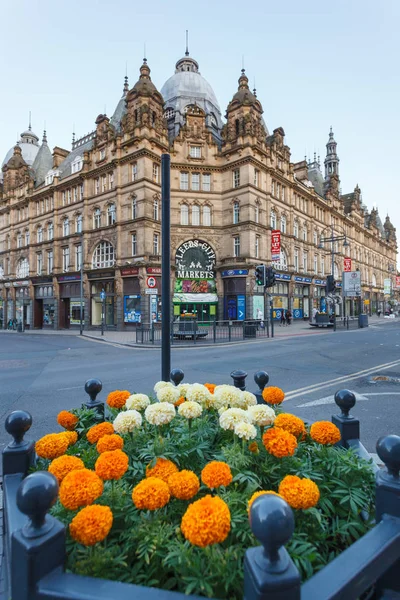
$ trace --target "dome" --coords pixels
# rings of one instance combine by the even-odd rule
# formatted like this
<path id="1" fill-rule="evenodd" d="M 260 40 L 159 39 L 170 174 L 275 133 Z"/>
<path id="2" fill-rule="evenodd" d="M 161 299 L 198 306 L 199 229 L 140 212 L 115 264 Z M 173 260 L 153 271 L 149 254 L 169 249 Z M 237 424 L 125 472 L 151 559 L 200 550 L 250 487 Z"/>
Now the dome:
<path id="1" fill-rule="evenodd" d="M 20 141 L 19 139 L 18 144 L 21 149 L 22 157 L 27 164 L 27 165 L 32 166 L 37 154 L 39 150 L 39 139 L 37 135 L 30 129 L 21 134 Z M 12 157 L 14 153 L 14 146 L 12 146 L 6 155 L 2 163 L 1 167 L 7 164 Z M 3 179 L 3 174 L 0 170 L 0 179 Z"/>

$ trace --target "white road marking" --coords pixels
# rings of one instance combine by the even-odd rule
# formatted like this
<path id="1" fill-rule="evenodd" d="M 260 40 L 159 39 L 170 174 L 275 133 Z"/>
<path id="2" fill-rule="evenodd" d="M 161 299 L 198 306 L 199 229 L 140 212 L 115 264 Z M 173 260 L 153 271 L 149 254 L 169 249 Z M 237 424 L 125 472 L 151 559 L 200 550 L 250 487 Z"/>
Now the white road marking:
<path id="1" fill-rule="evenodd" d="M 333 396 L 329 396 L 312 401 L 307 402 L 299 405 L 296 405 L 296 407 L 306 407 L 322 405 L 329 404 L 335 404 L 334 396 L 332 395 Z M 355 397 L 356 395 L 356 401 L 365 401 L 369 399 L 365 395 L 357 394 L 356 392 Z"/>

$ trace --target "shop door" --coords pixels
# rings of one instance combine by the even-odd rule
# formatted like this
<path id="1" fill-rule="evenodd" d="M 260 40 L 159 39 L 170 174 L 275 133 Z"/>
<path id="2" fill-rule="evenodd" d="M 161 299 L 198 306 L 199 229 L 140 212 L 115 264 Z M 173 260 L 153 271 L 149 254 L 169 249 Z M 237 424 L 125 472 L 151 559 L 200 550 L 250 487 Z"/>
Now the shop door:
<path id="1" fill-rule="evenodd" d="M 41 300 L 35 299 L 34 304 L 34 328 L 40 328 L 41 330 L 43 323 L 43 301 Z"/>
<path id="2" fill-rule="evenodd" d="M 60 301 L 60 312 L 59 319 L 60 325 L 59 325 L 61 329 L 69 329 L 69 324 L 70 314 L 69 316 L 70 308 L 70 299 L 68 298 L 64 298 L 64 299 Z"/>
<path id="3" fill-rule="evenodd" d="M 237 320 L 237 297 L 236 295 L 234 296 L 230 296 L 226 297 L 225 304 L 225 314 L 224 318 L 230 320 Z"/>

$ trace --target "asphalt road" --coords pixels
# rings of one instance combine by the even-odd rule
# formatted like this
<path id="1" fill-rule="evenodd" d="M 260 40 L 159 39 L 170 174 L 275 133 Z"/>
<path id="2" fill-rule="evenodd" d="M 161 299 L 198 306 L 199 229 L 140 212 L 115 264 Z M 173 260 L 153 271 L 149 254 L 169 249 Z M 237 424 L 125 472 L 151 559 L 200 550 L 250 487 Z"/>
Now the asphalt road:
<path id="1" fill-rule="evenodd" d="M 398 406 L 400 402 L 400 384 L 386 382 L 370 383 L 371 376 L 380 374 L 400 377 L 400 323 L 388 322 L 381 323 L 367 329 L 272 340 L 263 340 L 241 345 L 200 348 L 172 348 L 172 367 L 181 367 L 185 373 L 185 381 L 194 382 L 231 383 L 230 372 L 235 369 L 244 369 L 249 373 L 247 389 L 255 391 L 253 374 L 261 368 L 270 374 L 270 384 L 280 386 L 287 393 L 286 409 L 302 417 L 314 420 L 327 419 L 338 410 L 333 402 L 333 393 L 339 389 L 349 388 L 361 396 L 353 412 L 361 418 L 362 441 L 370 452 L 374 452 L 376 439 L 387 433 L 400 433 L 400 420 Z M 59 411 L 79 406 L 86 397 L 83 387 L 86 380 L 93 377 L 101 379 L 103 383 L 102 398 L 115 389 L 127 389 L 133 392 L 150 393 L 155 382 L 160 379 L 160 350 L 119 347 L 74 336 L 56 335 L 27 335 L 0 333 L 0 413 L 1 417 L 0 442 L 2 447 L 9 439 L 3 428 L 5 416 L 14 409 L 21 408 L 31 412 L 34 421 L 30 434 L 34 439 L 48 432 L 58 430 L 56 416 Z"/>

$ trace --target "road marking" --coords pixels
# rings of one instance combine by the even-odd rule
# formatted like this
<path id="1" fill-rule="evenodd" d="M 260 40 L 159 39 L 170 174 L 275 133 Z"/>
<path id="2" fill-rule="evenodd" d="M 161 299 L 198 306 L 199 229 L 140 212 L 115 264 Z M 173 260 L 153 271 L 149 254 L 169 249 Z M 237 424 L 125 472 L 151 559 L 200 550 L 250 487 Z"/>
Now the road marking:
<path id="1" fill-rule="evenodd" d="M 364 370 L 353 373 L 330 380 L 302 388 L 300 388 L 287 392 L 285 396 L 285 400 L 293 399 L 305 393 L 309 393 L 318 391 L 325 388 L 329 387 L 333 384 L 341 382 L 350 381 L 375 372 L 378 370 L 385 370 L 400 364 L 400 360 L 387 363 L 380 365 Z"/>
<path id="2" fill-rule="evenodd" d="M 306 402 L 302 404 L 298 405 L 295 406 L 297 407 L 306 407 L 322 405 L 329 404 L 335 404 L 334 394 L 333 396 L 329 396 L 312 401 Z M 357 394 L 356 392 L 355 397 L 356 395 L 356 401 L 365 401 L 369 399 L 365 395 Z"/>

